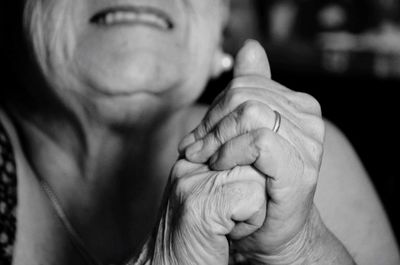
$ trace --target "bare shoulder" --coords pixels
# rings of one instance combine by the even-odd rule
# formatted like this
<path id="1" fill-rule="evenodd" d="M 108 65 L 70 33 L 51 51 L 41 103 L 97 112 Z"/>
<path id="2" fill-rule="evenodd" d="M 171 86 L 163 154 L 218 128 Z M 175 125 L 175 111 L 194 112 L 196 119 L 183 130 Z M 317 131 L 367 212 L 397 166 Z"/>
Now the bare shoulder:
<path id="1" fill-rule="evenodd" d="M 384 265 L 399 264 L 399 255 L 393 234 L 382 206 L 374 189 L 368 175 L 353 148 L 342 132 L 329 122 L 326 122 L 326 135 L 324 147 L 324 154 L 317 191 L 315 198 L 315 202 L 319 210 L 324 221 L 330 230 L 342 241 L 359 265 L 372 264 L 380 264 Z"/>

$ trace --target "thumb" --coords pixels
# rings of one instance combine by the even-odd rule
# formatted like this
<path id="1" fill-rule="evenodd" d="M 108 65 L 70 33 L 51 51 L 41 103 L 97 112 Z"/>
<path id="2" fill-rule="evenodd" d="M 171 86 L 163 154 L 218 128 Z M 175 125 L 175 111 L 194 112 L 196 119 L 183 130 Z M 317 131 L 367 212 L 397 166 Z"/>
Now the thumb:
<path id="1" fill-rule="evenodd" d="M 246 42 L 237 55 L 234 70 L 234 77 L 238 77 L 246 75 L 257 75 L 266 77 L 271 80 L 271 74 L 269 62 L 265 51 L 259 42 L 254 40 L 247 40 Z"/>

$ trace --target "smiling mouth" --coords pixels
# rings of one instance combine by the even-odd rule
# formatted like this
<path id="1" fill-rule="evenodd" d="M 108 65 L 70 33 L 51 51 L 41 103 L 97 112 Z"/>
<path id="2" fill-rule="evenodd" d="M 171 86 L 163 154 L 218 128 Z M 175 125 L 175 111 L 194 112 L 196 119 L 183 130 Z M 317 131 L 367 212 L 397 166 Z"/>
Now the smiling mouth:
<path id="1" fill-rule="evenodd" d="M 97 13 L 90 19 L 90 23 L 102 26 L 127 25 L 138 25 L 138 24 L 150 26 L 162 30 L 172 30 L 174 27 L 172 20 L 166 13 L 161 10 L 151 7 L 129 6 L 118 6 L 104 9 Z"/>

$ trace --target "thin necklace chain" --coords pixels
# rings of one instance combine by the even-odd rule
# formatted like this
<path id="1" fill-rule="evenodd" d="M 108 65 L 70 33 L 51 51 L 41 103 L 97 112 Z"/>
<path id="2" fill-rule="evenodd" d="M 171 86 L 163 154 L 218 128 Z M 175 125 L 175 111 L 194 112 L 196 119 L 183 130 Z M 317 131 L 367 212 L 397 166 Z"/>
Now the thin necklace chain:
<path id="1" fill-rule="evenodd" d="M 48 183 L 44 179 L 40 178 L 39 181 L 40 185 L 44 191 L 57 215 L 63 225 L 71 238 L 75 248 L 76 248 L 85 260 L 88 265 L 105 265 L 93 255 L 89 251 L 85 245 L 82 239 L 74 228 L 69 220 L 58 199 Z M 123 265 L 142 265 L 146 264 L 146 258 L 148 251 L 146 247 L 141 251 L 138 257 L 134 256 L 128 259 L 128 261 L 123 263 Z"/>

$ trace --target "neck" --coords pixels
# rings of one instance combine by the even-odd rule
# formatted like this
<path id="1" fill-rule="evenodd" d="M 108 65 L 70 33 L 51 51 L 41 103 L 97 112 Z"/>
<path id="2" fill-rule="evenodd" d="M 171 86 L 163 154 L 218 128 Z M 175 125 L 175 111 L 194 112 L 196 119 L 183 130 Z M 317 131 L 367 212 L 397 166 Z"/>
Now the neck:
<path id="1" fill-rule="evenodd" d="M 104 125 L 97 122 L 77 120 L 73 121 L 59 118 L 48 120 L 33 118 L 26 118 L 20 115 L 14 115 L 20 137 L 23 141 L 24 151 L 33 167 L 40 177 L 51 179 L 58 175 L 86 182 L 90 182 L 124 173 L 138 173 L 138 171 L 128 172 L 138 165 L 143 173 L 152 168 L 166 149 L 170 150 L 172 145 L 176 146 L 181 136 L 186 132 L 182 124 L 183 116 L 182 111 L 157 119 L 150 123 L 133 125 L 123 127 Z M 56 167 L 58 174 L 50 174 L 50 169 L 46 167 Z M 151 168 L 146 168 L 144 162 L 152 162 Z M 135 181 L 144 181 L 140 178 Z M 49 165 L 49 161 L 54 162 Z"/>
<path id="2" fill-rule="evenodd" d="M 170 169 L 177 157 L 176 145 L 185 131 L 182 127 L 183 112 L 178 112 L 170 115 L 151 124 L 132 126 L 128 128 L 119 128 L 104 126 L 95 122 L 72 122 L 60 119 L 51 122 L 35 119 L 26 119 L 16 114 L 15 119 L 26 157 L 37 177 L 46 181 L 59 199 L 71 222 L 93 253 L 101 253 L 99 258 L 106 259 L 117 256 L 124 257 L 143 240 L 151 229 L 155 220 L 165 184 L 167 180 Z M 121 246 L 116 246 L 113 251 L 120 252 L 104 254 L 102 243 L 111 242 L 121 242 Z M 91 241 L 92 235 L 98 233 L 100 229 L 104 237 L 110 239 L 103 242 Z"/>

